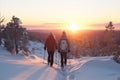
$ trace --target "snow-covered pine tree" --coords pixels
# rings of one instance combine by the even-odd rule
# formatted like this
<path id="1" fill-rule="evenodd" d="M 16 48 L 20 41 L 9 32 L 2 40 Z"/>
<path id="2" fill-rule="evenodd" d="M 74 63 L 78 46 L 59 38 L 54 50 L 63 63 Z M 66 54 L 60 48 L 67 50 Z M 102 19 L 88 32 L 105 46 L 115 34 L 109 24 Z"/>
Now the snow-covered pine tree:
<path id="1" fill-rule="evenodd" d="M 104 52 L 105 54 L 103 55 L 112 55 L 116 46 L 115 41 L 116 43 L 115 39 L 115 35 L 114 28 L 116 27 L 113 27 L 113 23 L 110 21 L 106 27 L 105 25 L 106 30 L 105 31 L 105 36 L 104 40 L 106 44 L 106 45 L 103 50 L 104 50 Z"/>
<path id="2" fill-rule="evenodd" d="M 84 36 L 75 40 L 73 45 L 76 45 L 74 47 L 75 57 L 79 57 L 78 58 L 82 56 L 86 56 L 89 55 L 89 51 L 90 53 L 89 48 L 89 43 L 88 36 Z"/>
<path id="3" fill-rule="evenodd" d="M 4 28 L 4 25 L 2 23 L 4 22 L 5 18 L 0 15 L 0 46 L 2 42 L 1 40 L 2 38 L 2 32 Z"/>
<path id="4" fill-rule="evenodd" d="M 99 55 L 100 50 L 99 41 L 97 36 L 95 34 L 93 37 L 92 36 L 90 40 L 89 38 L 89 46 L 90 48 L 89 53 L 90 51 L 89 55 L 92 56 L 99 56 L 100 54 Z"/>
<path id="5" fill-rule="evenodd" d="M 0 26 L 1 26 L 5 19 L 3 16 L 2 17 L 0 13 Z"/>
<path id="6" fill-rule="evenodd" d="M 13 16 L 11 21 L 8 23 L 7 24 L 7 25 L 4 30 L 4 33 L 5 37 L 4 35 L 5 41 L 5 46 L 7 49 L 8 50 L 11 52 L 14 50 L 16 53 L 17 54 L 19 50 L 19 49 L 23 49 L 23 50 L 27 51 L 28 36 L 28 34 L 25 28 L 24 28 L 20 25 L 21 23 L 20 19 L 14 16 Z"/>

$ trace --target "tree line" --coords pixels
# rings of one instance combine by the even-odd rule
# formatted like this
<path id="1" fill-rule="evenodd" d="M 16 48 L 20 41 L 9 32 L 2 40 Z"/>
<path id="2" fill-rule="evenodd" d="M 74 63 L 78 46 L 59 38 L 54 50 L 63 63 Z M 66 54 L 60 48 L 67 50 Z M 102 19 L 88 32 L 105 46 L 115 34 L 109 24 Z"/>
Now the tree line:
<path id="1" fill-rule="evenodd" d="M 93 56 L 105 56 L 114 55 L 116 53 L 120 54 L 118 53 L 120 46 L 120 44 L 118 44 L 117 38 L 115 30 L 115 27 L 114 27 L 112 22 L 111 21 L 105 26 L 105 30 L 98 32 L 92 32 L 92 34 L 88 33 L 89 34 L 81 36 L 73 42 L 75 43 L 73 44 L 77 44 L 75 45 L 76 47 L 75 46 L 76 50 L 77 51 L 73 51 L 77 53 L 75 53 L 79 58 L 79 56 L 84 56 L 88 55 Z M 99 33 L 101 34 L 98 34 Z M 82 54 L 83 52 L 83 55 Z"/>

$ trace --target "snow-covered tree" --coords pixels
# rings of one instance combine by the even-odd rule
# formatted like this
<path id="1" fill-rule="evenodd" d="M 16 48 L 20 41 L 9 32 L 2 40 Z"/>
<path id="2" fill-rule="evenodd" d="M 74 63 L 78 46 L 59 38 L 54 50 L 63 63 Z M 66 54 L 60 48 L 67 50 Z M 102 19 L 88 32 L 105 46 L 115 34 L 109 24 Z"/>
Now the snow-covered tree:
<path id="1" fill-rule="evenodd" d="M 1 26 L 5 19 L 4 17 L 0 15 L 0 26 Z"/>
<path id="2" fill-rule="evenodd" d="M 3 35 L 2 32 L 4 29 L 4 25 L 2 23 L 4 22 L 5 18 L 0 15 L 0 46 L 2 42 L 1 43 L 2 35 Z"/>
<path id="3" fill-rule="evenodd" d="M 7 25 L 4 30 L 5 45 L 5 46 L 8 50 L 12 52 L 14 49 L 16 53 L 17 54 L 19 50 L 20 49 L 24 49 L 26 52 L 27 47 L 26 49 L 28 41 L 28 34 L 25 28 L 24 28 L 20 25 L 21 23 L 20 19 L 14 16 L 13 16 L 11 21 L 8 23 L 7 24 Z"/>
<path id="4" fill-rule="evenodd" d="M 113 54 L 114 50 L 116 46 L 115 41 L 116 43 L 115 39 L 115 35 L 114 28 L 116 27 L 114 27 L 112 22 L 110 21 L 108 25 L 104 27 L 106 28 L 105 32 L 105 36 L 104 41 L 106 45 L 106 47 L 105 45 L 103 49 L 105 54 L 103 55 L 109 55 Z"/>

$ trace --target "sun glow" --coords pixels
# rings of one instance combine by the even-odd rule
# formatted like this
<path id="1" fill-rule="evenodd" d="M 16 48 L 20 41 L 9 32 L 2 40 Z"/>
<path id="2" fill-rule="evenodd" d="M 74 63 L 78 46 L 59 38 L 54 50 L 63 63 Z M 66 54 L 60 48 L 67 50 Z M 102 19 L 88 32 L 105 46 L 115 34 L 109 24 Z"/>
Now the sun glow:
<path id="1" fill-rule="evenodd" d="M 73 33 L 76 33 L 80 31 L 92 29 L 88 26 L 87 27 L 87 22 L 86 24 L 84 23 L 66 23 L 66 25 L 65 23 L 61 29 L 63 29 Z"/>
<path id="2" fill-rule="evenodd" d="M 70 31 L 75 32 L 79 30 L 80 30 L 80 26 L 79 26 L 76 24 L 73 23 L 69 25 L 68 28 Z"/>

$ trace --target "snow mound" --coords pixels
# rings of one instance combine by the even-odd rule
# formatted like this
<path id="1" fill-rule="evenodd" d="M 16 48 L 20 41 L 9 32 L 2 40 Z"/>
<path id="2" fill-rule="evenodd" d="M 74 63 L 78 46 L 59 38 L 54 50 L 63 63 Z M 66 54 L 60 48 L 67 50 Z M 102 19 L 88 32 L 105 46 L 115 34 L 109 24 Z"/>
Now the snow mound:
<path id="1" fill-rule="evenodd" d="M 71 71 L 70 69 L 70 74 L 68 76 L 68 80 L 118 80 L 120 77 L 120 64 L 115 63 L 112 59 L 111 57 L 91 57 L 87 58 L 84 58 L 80 60 L 77 60 L 80 62 L 74 66 L 73 65 Z"/>
<path id="2" fill-rule="evenodd" d="M 33 55 L 28 56 L 32 59 L 37 59 L 35 60 L 41 59 L 37 57 L 39 56 Z"/>
<path id="3" fill-rule="evenodd" d="M 29 41 L 29 49 L 31 52 L 33 48 L 36 50 L 40 50 L 44 48 L 44 44 L 36 41 L 37 42 Z"/>
<path id="4" fill-rule="evenodd" d="M 36 55 L 30 55 L 27 57 L 25 58 L 30 61 L 32 63 L 42 63 L 43 61 L 43 59 L 42 59 Z"/>

